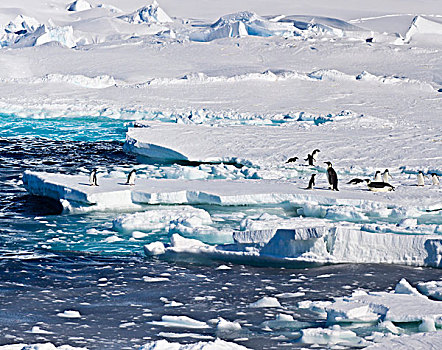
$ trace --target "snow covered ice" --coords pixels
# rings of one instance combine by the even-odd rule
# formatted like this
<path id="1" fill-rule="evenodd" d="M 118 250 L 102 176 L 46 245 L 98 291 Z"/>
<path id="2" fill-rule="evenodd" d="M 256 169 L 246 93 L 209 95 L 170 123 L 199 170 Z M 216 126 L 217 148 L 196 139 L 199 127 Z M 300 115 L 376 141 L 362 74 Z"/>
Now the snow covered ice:
<path id="1" fill-rule="evenodd" d="M 1 0 L 0 9 L 0 146 L 4 167 L 0 170 L 0 215 L 4 224 L 0 232 L 0 293 L 6 297 L 5 318 L 0 318 L 0 347 L 47 349 L 91 348 L 202 349 L 313 347 L 431 348 L 441 343 L 441 283 L 436 274 L 442 266 L 442 186 L 431 183 L 431 174 L 442 176 L 441 140 L 442 46 L 442 4 L 436 1 L 329 1 L 303 2 L 251 0 L 206 2 L 194 0 L 53 0 L 49 3 L 27 0 Z M 38 284 L 59 278 L 68 286 L 83 271 L 91 274 L 81 297 L 71 285 L 69 298 L 60 290 Z M 388 168 L 394 192 L 372 193 L 364 182 Z M 339 191 L 329 191 L 325 162 L 331 161 L 339 179 Z M 111 277 L 128 257 L 128 280 Z M 355 280 L 335 271 L 362 270 L 360 263 L 367 267 Z M 102 322 L 117 339 L 100 331 L 100 314 L 111 315 Z M 88 174 L 97 167 L 98 186 L 89 186 Z M 45 307 L 40 316 L 27 310 L 27 304 Z M 136 169 L 135 185 L 126 185 L 127 173 Z M 304 159 L 316 149 L 320 149 L 313 166 Z M 57 263 L 73 260 L 70 270 L 58 270 Z M 317 180 L 312 191 L 306 188 L 313 173 Z M 424 187 L 417 184 L 418 172 L 423 172 Z M 374 271 L 386 271 L 370 284 Z M 390 271 L 403 271 L 401 278 L 389 276 Z M 10 280 L 31 270 L 32 276 Z M 280 273 L 284 282 L 273 283 Z M 13 302 L 9 293 L 18 293 Z"/>

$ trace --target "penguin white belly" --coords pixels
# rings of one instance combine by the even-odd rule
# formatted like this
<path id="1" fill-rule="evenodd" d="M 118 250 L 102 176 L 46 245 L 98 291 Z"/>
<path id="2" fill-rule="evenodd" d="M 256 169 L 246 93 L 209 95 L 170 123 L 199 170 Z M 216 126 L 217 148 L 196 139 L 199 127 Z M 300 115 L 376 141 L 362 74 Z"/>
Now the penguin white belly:
<path id="1" fill-rule="evenodd" d="M 424 178 L 422 174 L 418 174 L 417 178 L 418 184 L 418 186 L 424 186 Z"/>
<path id="2" fill-rule="evenodd" d="M 369 189 L 373 192 L 387 192 L 391 191 L 391 188 L 389 187 L 380 187 L 382 188 L 374 187 L 369 187 Z"/>
<path id="3" fill-rule="evenodd" d="M 381 174 L 378 173 L 375 177 L 374 181 L 377 182 L 382 182 L 383 180 L 382 181 Z M 383 181 L 385 182 L 386 182 L 388 181 Z"/>

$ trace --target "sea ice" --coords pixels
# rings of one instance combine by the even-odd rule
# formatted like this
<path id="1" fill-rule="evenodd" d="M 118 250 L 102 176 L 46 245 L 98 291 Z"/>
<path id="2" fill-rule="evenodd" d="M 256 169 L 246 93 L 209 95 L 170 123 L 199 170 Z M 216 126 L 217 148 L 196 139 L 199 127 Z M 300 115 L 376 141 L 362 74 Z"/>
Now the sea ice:
<path id="1" fill-rule="evenodd" d="M 421 333 L 409 335 L 403 335 L 389 339 L 384 340 L 378 344 L 371 345 L 365 348 L 367 350 L 394 350 L 398 349 L 405 350 L 428 349 L 437 349 L 442 348 L 442 331 L 436 331 L 438 332 Z"/>
<path id="2" fill-rule="evenodd" d="M 228 342 L 220 339 L 216 339 L 215 341 L 207 342 L 200 342 L 192 344 L 187 344 L 171 343 L 165 340 L 160 340 L 149 343 L 141 347 L 139 350 L 247 350 L 247 348 L 232 342 Z"/>
<path id="3" fill-rule="evenodd" d="M 338 344 L 342 345 L 351 346 L 361 347 L 368 344 L 365 340 L 357 336 L 356 333 L 350 330 L 341 329 L 340 325 L 336 325 L 331 328 L 323 329 L 325 328 L 307 328 L 301 330 L 301 337 L 298 342 L 309 344 L 331 345 Z"/>
<path id="4" fill-rule="evenodd" d="M 417 284 L 417 290 L 421 293 L 427 296 L 440 300 L 442 300 L 442 281 L 430 281 L 428 282 L 422 282 Z"/>
<path id="5" fill-rule="evenodd" d="M 166 23 L 173 22 L 172 20 L 164 11 L 159 5 L 156 0 L 155 0 L 149 5 L 141 8 L 131 14 L 127 15 L 120 16 L 119 18 L 126 21 L 130 23 L 137 23 L 135 24 L 145 23 L 149 24 L 156 23 Z"/>
<path id="6" fill-rule="evenodd" d="M 85 0 L 76 0 L 69 5 L 67 9 L 69 11 L 84 11 L 92 8 L 91 4 Z"/>
<path id="7" fill-rule="evenodd" d="M 258 308 L 277 307 L 281 307 L 281 305 L 276 297 L 263 297 L 257 301 L 250 304 L 249 307 L 252 308 Z"/>
<path id="8" fill-rule="evenodd" d="M 156 325 L 167 327 L 178 328 L 200 329 L 211 328 L 207 323 L 195 320 L 187 316 L 174 316 L 164 315 L 161 317 L 162 321 L 152 321 L 149 323 Z"/>

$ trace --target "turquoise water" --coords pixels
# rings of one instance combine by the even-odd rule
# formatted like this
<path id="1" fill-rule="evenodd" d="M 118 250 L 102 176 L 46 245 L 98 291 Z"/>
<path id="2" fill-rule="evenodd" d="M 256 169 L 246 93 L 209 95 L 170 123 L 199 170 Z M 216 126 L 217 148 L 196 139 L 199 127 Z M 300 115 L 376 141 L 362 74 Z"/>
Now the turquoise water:
<path id="1" fill-rule="evenodd" d="M 105 141 L 124 141 L 127 128 L 134 124 L 132 120 L 126 120 L 112 119 L 104 117 L 92 117 L 88 116 L 80 117 L 69 117 L 47 118 L 42 119 L 33 117 L 22 117 L 10 114 L 0 114 L 0 138 L 23 137 L 38 137 L 60 141 L 86 141 L 90 142 Z"/>

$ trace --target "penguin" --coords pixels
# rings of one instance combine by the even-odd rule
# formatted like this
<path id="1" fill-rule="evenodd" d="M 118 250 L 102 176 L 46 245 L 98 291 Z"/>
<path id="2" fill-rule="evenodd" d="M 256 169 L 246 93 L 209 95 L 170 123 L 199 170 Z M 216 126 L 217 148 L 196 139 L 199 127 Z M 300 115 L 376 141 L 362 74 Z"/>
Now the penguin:
<path id="1" fill-rule="evenodd" d="M 315 149 L 312 153 L 313 154 L 311 154 L 315 162 L 316 160 L 317 162 L 317 157 L 318 157 L 317 153 L 321 152 L 320 151 L 319 149 Z"/>
<path id="2" fill-rule="evenodd" d="M 383 182 L 382 180 L 381 173 L 380 171 L 376 171 L 374 179 L 375 182 Z"/>
<path id="3" fill-rule="evenodd" d="M 295 162 L 300 158 L 296 157 L 291 157 L 293 158 L 289 158 L 286 162 L 287 163 Z"/>
<path id="4" fill-rule="evenodd" d="M 351 180 L 346 184 L 350 184 L 354 185 L 362 183 L 367 180 L 356 178 L 355 178 Z"/>
<path id="5" fill-rule="evenodd" d="M 126 185 L 135 185 L 136 170 L 134 168 L 133 171 L 132 169 L 128 175 L 126 183 Z"/>
<path id="6" fill-rule="evenodd" d="M 333 190 L 339 191 L 338 188 L 338 179 L 337 175 L 335 171 L 332 167 L 332 163 L 330 162 L 323 162 L 328 165 L 327 172 L 327 178 L 330 185 L 330 188 Z"/>
<path id="7" fill-rule="evenodd" d="M 308 161 L 308 165 L 313 166 L 314 164 L 315 159 L 314 159 L 313 155 L 309 154 L 308 154 L 307 158 L 304 160 Z"/>
<path id="8" fill-rule="evenodd" d="M 433 173 L 431 174 L 432 178 L 432 184 L 436 186 L 439 186 L 440 182 L 439 181 L 438 175 L 435 173 Z"/>
<path id="9" fill-rule="evenodd" d="M 389 183 L 387 182 L 389 182 L 389 178 L 393 179 L 392 178 L 392 177 L 389 173 L 388 169 L 385 169 L 385 170 L 382 175 L 382 178 L 383 182 Z"/>
<path id="10" fill-rule="evenodd" d="M 370 190 L 374 192 L 384 192 L 393 191 L 395 190 L 394 186 L 390 185 L 389 183 L 380 181 L 381 182 L 374 181 L 372 182 L 371 180 L 367 179 L 366 181 L 369 189 Z"/>
<path id="11" fill-rule="evenodd" d="M 98 186 L 97 181 L 97 169 L 93 169 L 91 173 L 90 172 L 89 181 L 90 186 Z"/>
<path id="12" fill-rule="evenodd" d="M 424 175 L 422 171 L 419 171 L 418 175 L 417 176 L 417 180 L 418 184 L 416 185 L 420 186 L 424 186 L 425 182 L 424 179 Z"/>
<path id="13" fill-rule="evenodd" d="M 309 182 L 308 187 L 305 189 L 314 189 L 315 183 L 315 178 L 316 174 L 312 174 L 312 175 Z"/>

